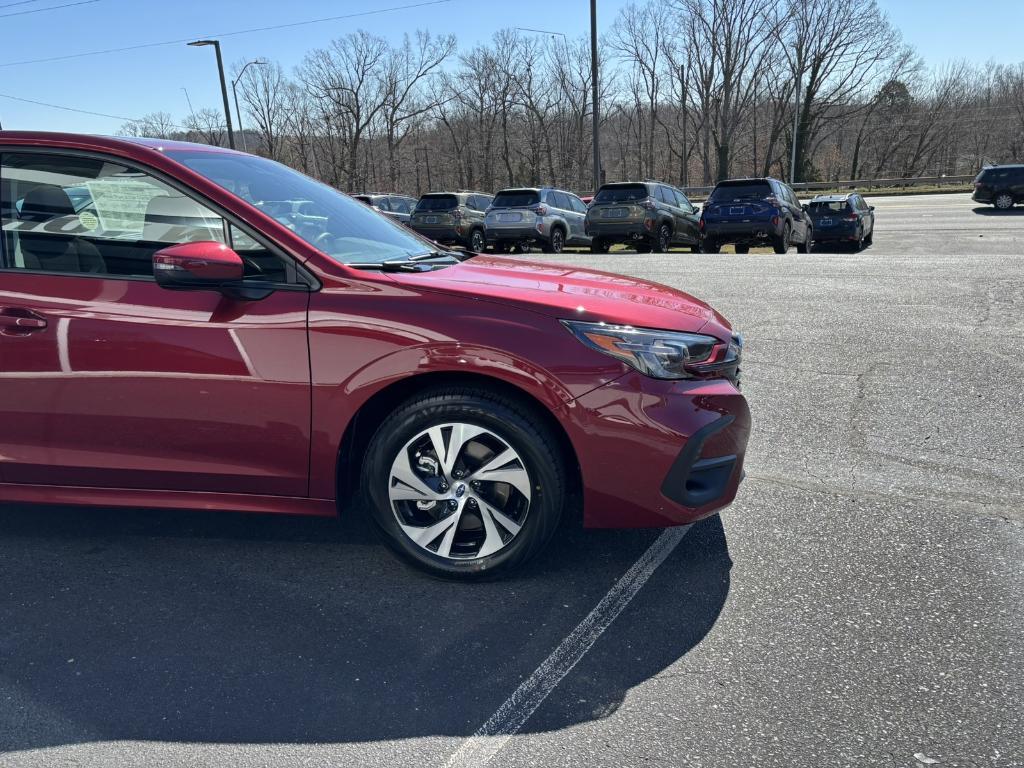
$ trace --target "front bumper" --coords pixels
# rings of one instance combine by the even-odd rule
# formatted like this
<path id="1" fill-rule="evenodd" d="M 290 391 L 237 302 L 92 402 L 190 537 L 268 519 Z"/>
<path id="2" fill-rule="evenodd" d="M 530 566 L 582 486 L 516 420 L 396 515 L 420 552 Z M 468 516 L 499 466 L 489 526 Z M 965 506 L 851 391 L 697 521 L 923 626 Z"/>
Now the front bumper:
<path id="1" fill-rule="evenodd" d="M 582 477 L 585 526 L 599 528 L 661 527 L 693 523 L 732 503 L 743 475 L 743 465 L 751 421 L 744 395 L 728 380 L 686 381 L 660 381 L 632 373 L 578 398 L 566 412 L 566 427 L 578 457 Z"/>

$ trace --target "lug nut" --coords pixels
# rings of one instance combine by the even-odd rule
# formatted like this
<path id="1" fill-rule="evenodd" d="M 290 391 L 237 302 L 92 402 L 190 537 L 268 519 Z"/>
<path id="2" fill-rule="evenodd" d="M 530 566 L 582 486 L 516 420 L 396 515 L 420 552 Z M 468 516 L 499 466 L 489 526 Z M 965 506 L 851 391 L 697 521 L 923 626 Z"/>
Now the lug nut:
<path id="1" fill-rule="evenodd" d="M 453 499 L 452 499 L 448 501 L 448 506 L 452 511 L 457 510 L 459 505 L 457 500 Z"/>
<path id="2" fill-rule="evenodd" d="M 464 472 L 461 470 L 455 470 L 453 473 L 454 478 L 459 479 L 460 479 L 464 476 Z"/>
<path id="3" fill-rule="evenodd" d="M 481 486 L 481 485 L 480 481 L 474 480 L 475 481 L 471 481 L 470 486 L 474 491 L 476 491 L 480 490 Z"/>
<path id="4" fill-rule="evenodd" d="M 471 498 L 467 501 L 468 506 L 475 508 L 477 507 L 477 502 L 475 499 Z"/>
<path id="5" fill-rule="evenodd" d="M 446 482 L 442 481 L 439 485 L 439 490 L 442 492 L 446 492 L 449 490 L 449 486 Z"/>

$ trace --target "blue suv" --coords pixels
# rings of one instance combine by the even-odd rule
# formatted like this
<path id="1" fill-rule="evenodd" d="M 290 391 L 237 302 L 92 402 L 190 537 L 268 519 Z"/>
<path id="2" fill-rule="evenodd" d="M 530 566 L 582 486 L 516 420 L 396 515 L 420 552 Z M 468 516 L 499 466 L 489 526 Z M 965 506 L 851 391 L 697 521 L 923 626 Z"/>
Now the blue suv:
<path id="1" fill-rule="evenodd" d="M 717 184 L 704 207 L 700 221 L 702 248 L 705 253 L 718 253 L 724 244 L 734 244 L 737 253 L 748 253 L 751 246 L 771 245 L 777 254 L 784 254 L 795 244 L 799 253 L 809 253 L 813 246 L 813 224 L 805 207 L 801 205 L 793 190 L 786 184 L 774 178 L 747 178 L 721 181 Z"/>

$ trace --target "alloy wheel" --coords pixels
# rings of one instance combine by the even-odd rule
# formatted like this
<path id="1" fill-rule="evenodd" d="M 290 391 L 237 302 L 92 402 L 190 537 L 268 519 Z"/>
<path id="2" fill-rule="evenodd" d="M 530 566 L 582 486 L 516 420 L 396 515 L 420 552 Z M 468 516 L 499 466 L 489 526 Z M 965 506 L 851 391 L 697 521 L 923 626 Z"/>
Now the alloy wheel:
<path id="1" fill-rule="evenodd" d="M 483 233 L 476 229 L 471 236 L 471 251 L 478 253 L 482 253 L 485 249 L 486 245 Z"/>
<path id="2" fill-rule="evenodd" d="M 391 508 L 403 533 L 418 546 L 438 556 L 453 560 L 472 560 L 492 555 L 508 546 L 522 529 L 530 508 L 532 479 L 522 459 L 508 441 L 492 430 L 474 424 L 455 422 L 432 426 L 420 432 L 402 447 L 391 466 L 388 491 Z"/>
<path id="3" fill-rule="evenodd" d="M 555 253 L 559 253 L 563 250 L 564 244 L 564 237 L 561 230 L 556 228 L 551 235 L 551 250 Z"/>
<path id="4" fill-rule="evenodd" d="M 1014 202 L 1011 195 L 1005 193 L 997 196 L 995 200 L 995 208 L 1002 210 L 1007 210 L 1013 207 Z"/>

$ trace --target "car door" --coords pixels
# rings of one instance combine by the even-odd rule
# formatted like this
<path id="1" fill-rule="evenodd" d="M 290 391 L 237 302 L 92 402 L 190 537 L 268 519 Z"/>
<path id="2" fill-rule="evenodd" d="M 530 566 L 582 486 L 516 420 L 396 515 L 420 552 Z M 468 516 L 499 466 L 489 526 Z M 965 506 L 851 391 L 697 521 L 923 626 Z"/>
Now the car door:
<path id="1" fill-rule="evenodd" d="M 53 485 L 305 496 L 308 491 L 308 460 L 311 411 L 307 324 L 310 282 L 290 259 L 177 186 L 115 159 L 38 150 L 0 150 L 0 210 L 3 214 L 0 261 L 0 464 L 6 482 Z M 159 287 L 153 279 L 152 253 L 168 245 L 205 240 L 232 246 L 246 262 L 246 273 L 274 290 L 260 301 L 237 301 L 214 291 L 173 291 Z M 91 199 L 75 213 L 66 190 L 74 185 L 86 188 Z"/>
<path id="2" fill-rule="evenodd" d="M 589 245 L 591 241 L 591 237 L 587 236 L 585 227 L 587 208 L 583 201 L 574 195 L 569 194 L 568 197 L 578 229 L 576 235 L 576 244 Z"/>
<path id="3" fill-rule="evenodd" d="M 794 190 L 786 184 L 781 184 L 785 194 L 785 201 L 792 217 L 793 225 L 792 237 L 794 241 L 803 242 L 806 240 L 808 227 L 807 221 L 807 217 Z"/>
<path id="4" fill-rule="evenodd" d="M 680 220 L 680 227 L 678 231 L 682 240 L 689 244 L 694 244 L 698 242 L 699 238 L 699 218 L 694 207 L 685 195 L 680 190 L 673 188 L 672 190 L 676 198 L 676 204 L 681 213 Z"/>

